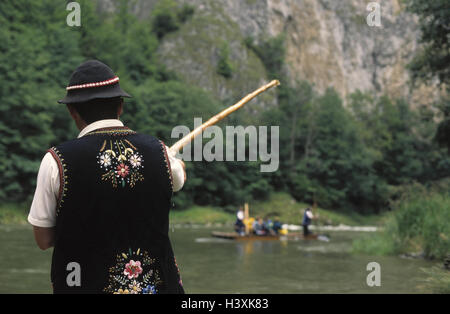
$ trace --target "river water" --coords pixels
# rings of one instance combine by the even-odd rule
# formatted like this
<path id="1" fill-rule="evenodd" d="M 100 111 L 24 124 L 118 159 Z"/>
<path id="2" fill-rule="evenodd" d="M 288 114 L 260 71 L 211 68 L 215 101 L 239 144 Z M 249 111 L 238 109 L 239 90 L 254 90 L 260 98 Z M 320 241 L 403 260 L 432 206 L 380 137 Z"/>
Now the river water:
<path id="1" fill-rule="evenodd" d="M 186 293 L 409 293 L 428 292 L 422 288 L 425 277 L 421 269 L 433 266 L 429 261 L 391 257 L 369 256 L 350 253 L 352 238 L 362 235 L 356 232 L 329 232 L 331 242 L 323 242 L 315 240 L 263 241 L 234 241 L 211 238 L 210 233 L 215 228 L 199 227 L 181 227 L 172 229 L 170 234 L 175 254 L 181 273 Z M 30 226 L 0 226 L 0 293 L 51 293 L 49 277 L 51 256 L 51 250 L 43 252 L 36 247 Z M 381 287 L 371 287 L 367 285 L 366 278 L 370 272 L 366 269 L 368 262 L 378 262 L 381 268 Z"/>

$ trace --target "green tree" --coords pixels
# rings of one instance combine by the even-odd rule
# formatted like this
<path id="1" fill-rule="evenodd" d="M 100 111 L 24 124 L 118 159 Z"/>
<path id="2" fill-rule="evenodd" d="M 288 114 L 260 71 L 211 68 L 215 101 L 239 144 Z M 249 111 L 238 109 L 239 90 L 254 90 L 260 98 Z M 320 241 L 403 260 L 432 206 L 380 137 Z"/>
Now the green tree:
<path id="1" fill-rule="evenodd" d="M 438 127 L 437 126 L 437 131 L 435 137 L 435 139 L 440 146 L 443 147 L 447 147 L 447 151 L 450 155 L 450 98 L 446 98 L 443 102 L 439 107 L 441 112 L 442 112 L 442 120 Z"/>
<path id="2" fill-rule="evenodd" d="M 232 77 L 233 69 L 229 59 L 229 47 L 228 43 L 224 42 L 221 47 L 219 51 L 219 58 L 217 66 L 217 73 L 221 75 L 226 78 L 230 78 Z"/>
<path id="3" fill-rule="evenodd" d="M 450 2 L 445 0 L 437 0 L 433 1 L 421 0 L 407 0 L 407 9 L 411 12 L 419 16 L 419 21 L 421 32 L 421 42 L 423 45 L 420 51 L 418 52 L 409 66 L 414 78 L 422 80 L 430 80 L 437 77 L 440 83 L 444 85 L 448 91 L 450 80 Z M 444 115 L 444 119 L 439 126 L 436 133 L 436 139 L 441 146 L 446 146 L 450 154 L 450 124 L 448 120 L 449 113 L 448 104 L 448 100 L 444 100 L 444 104 L 441 108 Z"/>
<path id="4" fill-rule="evenodd" d="M 281 80 L 285 77 L 284 73 L 285 57 L 285 34 L 281 34 L 275 37 L 272 37 L 266 40 L 262 40 L 257 44 L 254 43 L 254 39 L 251 37 L 247 37 L 244 42 L 247 47 L 255 52 L 258 57 L 260 58 L 264 65 L 267 70 L 269 78 L 277 78 Z"/>
<path id="5" fill-rule="evenodd" d="M 177 15 L 177 3 L 173 0 L 160 0 L 155 6 L 152 12 L 152 28 L 156 35 L 160 39 L 170 32 L 173 32 L 179 29 L 180 25 Z"/>
<path id="6" fill-rule="evenodd" d="M 412 181 L 419 181 L 423 183 L 444 177 L 449 174 L 447 163 L 448 159 L 444 150 L 438 147 L 433 139 L 437 129 L 435 111 L 423 106 L 412 111 L 410 104 L 402 100 L 393 101 L 385 96 L 376 99 L 357 91 L 349 98 L 349 105 L 352 109 L 353 115 L 358 122 L 360 132 L 363 136 L 365 142 L 375 156 L 374 167 L 378 176 L 384 179 L 391 185 L 398 185 L 408 183 Z"/>
<path id="7" fill-rule="evenodd" d="M 0 157 L 2 161 L 0 167 L 2 174 L 0 181 L 0 201 L 20 201 L 32 197 L 36 173 L 40 160 L 51 145 L 70 137 L 69 117 L 64 115 L 66 109 L 55 101 L 62 98 L 67 78 L 81 59 L 77 44 L 78 36 L 66 23 L 65 3 L 46 0 L 37 2 L 19 1 L 4 1 L 0 3 L 0 52 L 0 96 L 1 100 L 0 109 Z"/>
<path id="8" fill-rule="evenodd" d="M 439 78 L 440 82 L 448 85 L 450 81 L 450 2 L 446 0 L 436 0 L 432 1 L 422 0 L 406 0 L 407 9 L 414 14 L 418 15 L 421 32 L 421 42 L 423 45 L 422 49 L 414 58 L 410 66 L 414 76 L 424 79 L 430 79 L 434 77 Z"/>
<path id="9" fill-rule="evenodd" d="M 292 178 L 291 191 L 296 198 L 311 202 L 315 199 L 324 207 L 342 208 L 351 206 L 360 211 L 376 208 L 385 200 L 385 188 L 382 181 L 378 179 L 372 167 L 375 157 L 365 144 L 362 136 L 358 131 L 357 123 L 343 106 L 340 98 L 334 90 L 328 89 L 323 96 L 318 97 L 310 108 L 314 112 L 308 115 L 308 123 L 304 125 L 303 135 L 312 131 L 308 152 L 297 164 L 295 174 Z"/>

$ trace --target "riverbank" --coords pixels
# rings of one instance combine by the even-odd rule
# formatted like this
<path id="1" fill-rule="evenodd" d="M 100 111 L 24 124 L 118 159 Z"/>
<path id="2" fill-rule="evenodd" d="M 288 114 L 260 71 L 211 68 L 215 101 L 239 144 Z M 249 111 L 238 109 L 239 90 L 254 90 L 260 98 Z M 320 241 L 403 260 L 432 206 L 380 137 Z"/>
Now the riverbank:
<path id="1" fill-rule="evenodd" d="M 250 204 L 250 212 L 251 216 L 270 217 L 278 216 L 282 223 L 300 225 L 303 217 L 304 209 L 311 206 L 311 204 L 301 203 L 292 198 L 288 193 L 278 192 L 271 195 L 267 201 L 257 202 Z M 362 215 L 353 211 L 324 209 L 319 207 L 314 214 L 318 214 L 319 218 L 315 223 L 320 225 L 333 226 L 343 225 L 352 226 L 379 226 L 383 224 L 384 214 L 376 215 Z"/>
<path id="2" fill-rule="evenodd" d="M 283 224 L 294 225 L 300 225 L 304 209 L 312 205 L 295 201 L 288 193 L 273 193 L 268 200 L 251 203 L 249 205 L 250 216 L 255 217 L 269 217 L 273 219 L 277 216 Z M 170 220 L 172 224 L 204 224 L 208 225 L 215 224 L 221 224 L 230 225 L 234 224 L 236 217 L 236 212 L 226 212 L 221 209 L 216 207 L 200 206 L 195 206 L 185 210 L 172 211 L 170 215 Z M 384 215 L 369 215 L 365 216 L 352 212 L 339 212 L 321 208 L 317 208 L 316 215 L 318 212 L 319 218 L 318 223 L 322 226 L 379 226 L 383 224 Z"/>
<path id="3" fill-rule="evenodd" d="M 249 205 L 251 217 L 269 217 L 273 219 L 277 216 L 283 224 L 296 225 L 300 225 L 304 209 L 312 205 L 295 201 L 289 194 L 280 192 L 281 193 L 273 193 L 268 200 L 251 203 Z M 226 225 L 233 225 L 236 218 L 236 212 L 228 212 L 218 207 L 196 205 L 184 210 L 172 210 L 170 213 L 170 223 L 176 225 L 211 225 L 215 224 Z M 322 226 L 382 226 L 385 215 L 361 215 L 354 212 L 339 212 L 327 209 L 317 208 L 316 214 L 320 215 L 317 223 Z M 29 208 L 29 204 L 6 204 L 0 206 L 0 224 L 26 224 Z"/>
<path id="4" fill-rule="evenodd" d="M 436 266 L 429 269 L 421 269 L 429 276 L 423 285 L 435 293 L 450 293 L 450 271 L 443 267 L 444 259 L 450 257 L 450 195 L 448 191 L 432 191 L 419 188 L 414 188 L 392 204 L 394 210 L 386 218 L 383 230 L 354 239 L 352 252 L 380 256 L 384 255 L 399 256 L 410 259 L 424 259 L 436 261 Z"/>
<path id="5" fill-rule="evenodd" d="M 450 195 L 447 193 L 414 190 L 405 195 L 400 199 L 393 203 L 393 211 L 386 216 L 383 231 L 372 234 L 355 240 L 353 246 L 354 252 L 376 255 L 394 255 L 405 254 L 418 256 L 422 256 L 426 258 L 440 260 L 450 254 Z"/>

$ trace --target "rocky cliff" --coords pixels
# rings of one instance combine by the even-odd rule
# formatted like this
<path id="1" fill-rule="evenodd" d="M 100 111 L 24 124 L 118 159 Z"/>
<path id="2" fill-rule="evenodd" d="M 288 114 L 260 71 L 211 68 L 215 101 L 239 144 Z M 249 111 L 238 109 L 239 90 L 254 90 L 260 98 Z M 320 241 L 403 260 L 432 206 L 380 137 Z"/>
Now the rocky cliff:
<path id="1" fill-rule="evenodd" d="M 186 80 L 209 90 L 222 99 L 233 99 L 258 86 L 268 79 L 262 62 L 244 43 L 245 38 L 252 37 L 258 41 L 285 33 L 286 60 L 289 79 L 294 85 L 297 80 L 307 80 L 315 85 L 319 92 L 333 86 L 344 98 L 356 90 L 378 94 L 387 94 L 393 97 L 404 97 L 417 105 L 429 103 L 439 95 L 436 88 L 422 86 L 413 89 L 409 82 L 409 74 L 405 67 L 418 47 L 419 32 L 416 18 L 405 12 L 400 0 L 377 1 L 381 4 L 381 27 L 371 27 L 367 25 L 366 18 L 369 13 L 366 8 L 369 1 L 354 0 L 176 0 L 180 3 L 187 3 L 195 7 L 195 13 L 180 30 L 165 37 L 159 51 L 165 64 Z M 219 56 L 220 48 L 226 42 L 230 48 L 230 59 L 233 69 L 232 77 L 227 79 L 217 74 L 216 67 Z M 138 0 L 133 8 L 136 14 L 144 18 L 149 15 L 157 0 Z M 269 97 L 259 102 L 269 103 L 274 100 Z M 108 0 L 103 0 L 103 6 L 108 8 Z"/>

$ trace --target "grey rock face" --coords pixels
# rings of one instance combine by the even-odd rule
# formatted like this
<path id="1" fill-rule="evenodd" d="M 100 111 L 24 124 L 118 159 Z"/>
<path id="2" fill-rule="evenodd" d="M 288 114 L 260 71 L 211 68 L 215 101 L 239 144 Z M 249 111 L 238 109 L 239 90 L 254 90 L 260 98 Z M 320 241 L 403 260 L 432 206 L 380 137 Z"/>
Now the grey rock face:
<path id="1" fill-rule="evenodd" d="M 195 7 L 195 15 L 178 32 L 171 34 L 164 39 L 159 52 L 166 65 L 188 81 L 211 91 L 222 99 L 232 99 L 245 95 L 244 91 L 250 91 L 268 80 L 263 66 L 256 56 L 244 46 L 243 41 L 247 36 L 258 40 L 275 36 L 284 33 L 286 37 L 286 57 L 288 73 L 292 84 L 299 80 L 307 80 L 313 83 L 318 91 L 323 91 L 329 87 L 334 87 L 343 98 L 357 90 L 378 94 L 386 94 L 392 97 L 404 97 L 417 105 L 429 103 L 439 95 L 438 88 L 422 86 L 412 89 L 410 85 L 408 72 L 406 66 L 418 48 L 419 30 L 416 18 L 405 11 L 400 0 L 377 1 L 381 4 L 381 27 L 371 27 L 367 25 L 366 19 L 369 12 L 366 7 L 370 1 L 349 0 L 176 0 L 180 4 L 187 3 Z M 226 42 L 230 48 L 230 60 L 234 70 L 232 78 L 227 80 L 216 73 L 216 68 L 220 48 Z M 157 0 L 137 0 L 134 10 L 138 16 L 145 18 L 150 12 Z M 273 99 L 257 100 L 266 104 L 273 103 Z M 102 0 L 103 7 L 108 7 L 109 0 Z"/>
<path id="2" fill-rule="evenodd" d="M 412 57 L 417 48 L 418 39 L 420 35 L 416 18 L 406 12 L 398 0 L 378 1 L 381 5 L 381 27 L 369 27 L 366 21 L 368 13 L 367 5 L 370 1 L 352 0 L 339 1 L 333 0 L 259 0 L 257 1 L 220 1 L 231 19 L 238 25 L 245 36 L 276 36 L 282 32 L 286 33 L 287 53 L 286 57 L 289 67 L 289 75 L 292 81 L 303 79 L 313 82 L 318 90 L 322 91 L 329 87 L 333 87 L 344 97 L 358 89 L 378 94 L 385 93 L 393 97 L 405 97 L 414 99 L 418 102 L 426 102 L 438 94 L 433 88 L 410 91 L 409 74 L 405 67 Z M 192 0 L 192 4 L 198 1 Z"/>

